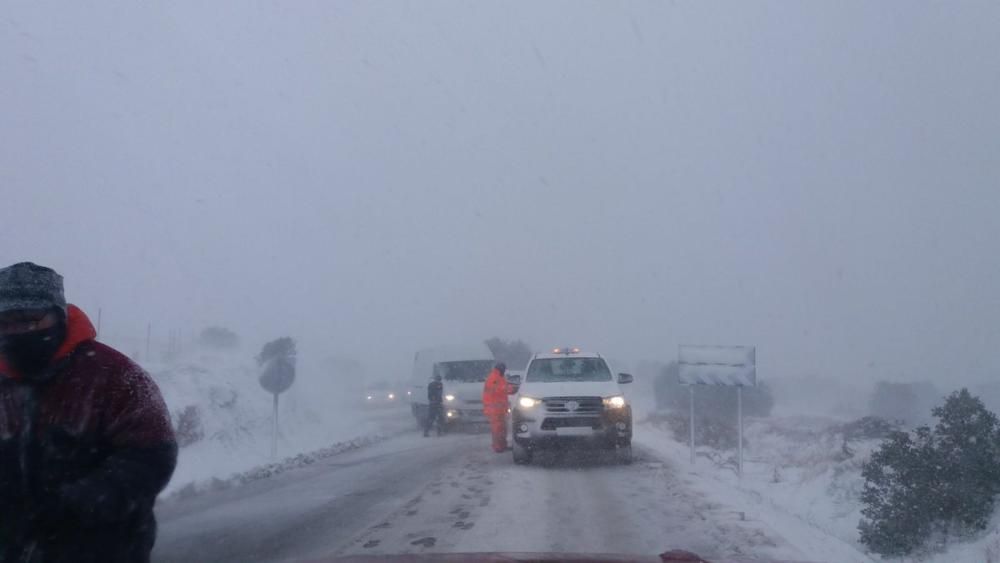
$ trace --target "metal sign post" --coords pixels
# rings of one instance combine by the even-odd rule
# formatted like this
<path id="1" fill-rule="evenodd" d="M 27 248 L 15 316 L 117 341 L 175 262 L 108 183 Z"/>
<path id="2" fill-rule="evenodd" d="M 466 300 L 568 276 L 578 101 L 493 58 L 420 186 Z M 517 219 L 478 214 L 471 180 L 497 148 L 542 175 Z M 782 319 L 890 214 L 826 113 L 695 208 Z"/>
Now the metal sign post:
<path id="1" fill-rule="evenodd" d="M 259 377 L 259 382 L 264 389 L 273 395 L 273 419 L 271 449 L 271 458 L 277 458 L 277 444 L 279 433 L 279 411 L 278 406 L 279 394 L 291 387 L 295 380 L 295 355 L 284 355 L 271 358 L 262 363 L 262 371 Z"/>
<path id="2" fill-rule="evenodd" d="M 273 393 L 273 424 L 272 433 L 271 454 L 271 458 L 274 459 L 277 453 L 277 442 L 279 430 L 278 421 L 278 393 Z"/>
<path id="3" fill-rule="evenodd" d="M 743 471 L 743 427 L 742 404 L 742 384 L 736 387 L 737 393 L 737 403 L 738 425 L 738 474 L 742 477 Z"/>
<path id="4" fill-rule="evenodd" d="M 742 390 L 743 386 L 756 386 L 757 377 L 756 370 L 756 349 L 752 346 L 679 346 L 679 382 L 690 386 L 691 399 L 690 406 L 691 447 L 692 463 L 695 459 L 694 434 L 694 385 L 735 386 L 737 394 L 738 448 L 737 472 L 742 476 L 743 470 L 743 437 Z"/>
<path id="5" fill-rule="evenodd" d="M 691 462 L 693 466 L 696 460 L 695 441 L 695 430 L 694 401 L 694 385 L 689 385 L 690 401 L 690 410 L 689 408 L 690 416 L 689 426 L 690 432 L 690 440 Z"/>

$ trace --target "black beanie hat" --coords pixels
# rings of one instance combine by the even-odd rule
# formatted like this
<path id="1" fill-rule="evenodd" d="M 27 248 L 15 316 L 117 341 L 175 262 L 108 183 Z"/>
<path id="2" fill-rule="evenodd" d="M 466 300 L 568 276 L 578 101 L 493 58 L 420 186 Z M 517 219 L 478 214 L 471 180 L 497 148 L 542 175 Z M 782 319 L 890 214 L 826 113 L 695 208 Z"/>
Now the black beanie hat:
<path id="1" fill-rule="evenodd" d="M 22 262 L 0 269 L 0 313 L 23 310 L 39 310 L 58 309 L 65 312 L 67 306 L 64 294 L 63 278 L 52 269 L 29 262 Z"/>

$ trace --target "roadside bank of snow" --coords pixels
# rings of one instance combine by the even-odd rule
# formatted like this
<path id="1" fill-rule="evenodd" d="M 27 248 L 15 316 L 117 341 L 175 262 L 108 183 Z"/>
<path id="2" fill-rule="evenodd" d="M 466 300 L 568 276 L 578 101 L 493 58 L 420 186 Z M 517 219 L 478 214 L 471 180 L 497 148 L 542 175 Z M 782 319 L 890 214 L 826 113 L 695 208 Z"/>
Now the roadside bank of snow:
<path id="1" fill-rule="evenodd" d="M 180 443 L 178 465 L 163 495 L 169 496 L 185 488 L 198 487 L 195 483 L 222 482 L 251 469 L 283 464 L 285 459 L 304 453 L 377 439 L 413 427 L 412 418 L 406 408 L 368 409 L 361 402 L 354 403 L 342 392 L 338 394 L 326 374 L 302 373 L 294 387 L 280 397 L 277 457 L 270 456 L 273 425 L 272 396 L 259 387 L 255 363 L 235 353 L 203 353 L 169 363 L 149 364 L 145 366 L 157 383 L 166 402 Z"/>
<path id="2" fill-rule="evenodd" d="M 748 520 L 757 520 L 776 530 L 807 559 L 819 562 L 874 562 L 856 542 L 859 505 L 855 497 L 860 490 L 860 465 L 870 452 L 869 446 L 856 447 L 853 459 L 838 461 L 838 447 L 833 438 L 819 439 L 820 430 L 834 420 L 797 418 L 747 422 L 746 429 L 747 445 L 744 462 L 744 474 L 741 479 L 735 472 L 735 458 L 731 453 L 699 448 L 697 462 L 691 466 L 689 448 L 675 439 L 669 429 L 648 419 L 637 427 L 636 442 L 673 462 L 679 476 L 690 486 L 714 501 L 731 507 Z M 811 444 L 798 440 L 811 440 Z"/>
<path id="3" fill-rule="evenodd" d="M 858 524 L 861 518 L 862 465 L 880 445 L 880 439 L 843 440 L 843 421 L 831 418 L 798 416 L 748 419 L 745 425 L 744 475 L 741 479 L 735 472 L 736 453 L 699 447 L 696 462 L 692 467 L 688 445 L 677 440 L 667 426 L 654 415 L 637 426 L 636 442 L 673 462 L 680 476 L 692 487 L 715 501 L 745 513 L 747 519 L 758 520 L 777 530 L 808 559 L 833 563 L 882 561 L 882 557 L 867 553 L 859 541 Z M 1000 515 L 998 511 L 986 531 L 971 538 L 951 541 L 939 551 L 891 561 L 931 563 L 1000 562 Z"/>
<path id="4" fill-rule="evenodd" d="M 270 419 L 265 420 L 261 431 L 248 433 L 244 440 L 238 444 L 204 441 L 180 450 L 177 468 L 162 496 L 170 496 L 183 490 L 200 491 L 212 483 L 215 488 L 230 480 L 246 481 L 245 474 L 255 472 L 280 472 L 289 467 L 311 463 L 312 459 L 321 459 L 330 455 L 372 444 L 410 429 L 414 425 L 408 413 L 394 411 L 387 413 L 357 412 L 358 419 L 351 424 L 317 429 L 306 427 L 302 436 L 290 439 L 282 438 L 277 460 L 270 456 Z"/>
<path id="5" fill-rule="evenodd" d="M 381 434 L 361 437 L 346 441 L 337 443 L 325 448 L 288 457 L 280 461 L 254 467 L 240 473 L 234 473 L 225 478 L 213 477 L 206 480 L 186 482 L 183 486 L 178 484 L 164 492 L 165 498 L 186 498 L 206 492 L 223 490 L 260 480 L 270 478 L 290 470 L 307 466 L 324 459 L 378 443 L 390 438 L 393 434 Z"/>

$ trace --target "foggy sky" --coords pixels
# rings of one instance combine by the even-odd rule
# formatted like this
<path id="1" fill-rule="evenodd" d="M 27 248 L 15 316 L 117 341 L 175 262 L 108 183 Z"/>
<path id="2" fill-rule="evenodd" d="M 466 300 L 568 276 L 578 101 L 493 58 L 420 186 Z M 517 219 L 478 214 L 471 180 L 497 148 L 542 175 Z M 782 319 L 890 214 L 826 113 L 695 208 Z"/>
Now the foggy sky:
<path id="1" fill-rule="evenodd" d="M 520 337 L 540 348 L 571 343 L 626 359 L 673 358 L 678 344 L 757 344 L 760 378 L 794 375 L 952 380 L 997 376 L 1000 354 L 1000 6 L 994 2 L 294 2 L 4 3 L 0 26 L 0 264 L 33 259 L 65 274 L 69 299 L 94 314 L 101 307 L 109 340 L 139 338 L 151 321 L 158 336 L 171 329 L 192 335 L 208 323 L 233 327 L 253 346 L 287 333 L 301 340 L 302 355 L 349 354 L 384 374 L 407 373 L 415 348 L 447 342 Z"/>

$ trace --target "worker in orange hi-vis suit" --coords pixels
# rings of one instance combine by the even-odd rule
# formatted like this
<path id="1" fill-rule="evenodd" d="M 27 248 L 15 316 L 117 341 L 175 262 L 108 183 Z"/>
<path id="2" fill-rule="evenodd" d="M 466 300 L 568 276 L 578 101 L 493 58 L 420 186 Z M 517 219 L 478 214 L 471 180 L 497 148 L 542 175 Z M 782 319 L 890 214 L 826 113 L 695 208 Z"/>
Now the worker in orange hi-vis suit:
<path id="1" fill-rule="evenodd" d="M 500 361 L 491 372 L 485 383 L 482 397 L 484 409 L 484 414 L 490 423 L 492 438 L 492 447 L 495 452 L 501 453 L 507 450 L 507 436 L 506 419 L 508 412 L 508 386 L 505 377 L 506 365 Z"/>

